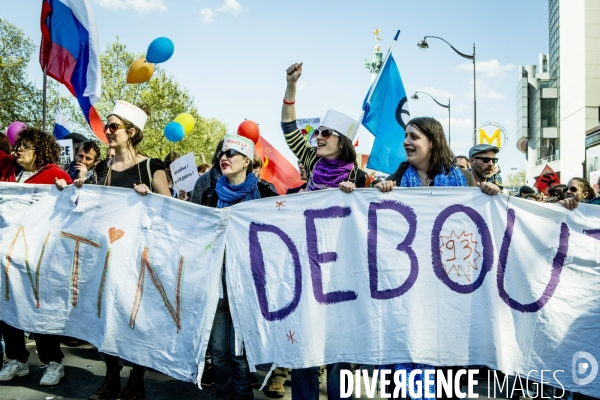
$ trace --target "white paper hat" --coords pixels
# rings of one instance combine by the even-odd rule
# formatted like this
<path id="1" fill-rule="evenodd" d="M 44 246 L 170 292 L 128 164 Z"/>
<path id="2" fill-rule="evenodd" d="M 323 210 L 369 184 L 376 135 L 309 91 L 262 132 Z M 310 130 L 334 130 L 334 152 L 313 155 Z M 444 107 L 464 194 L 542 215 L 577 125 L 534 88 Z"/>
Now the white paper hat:
<path id="1" fill-rule="evenodd" d="M 347 137 L 352 141 L 356 135 L 359 127 L 359 123 L 352 118 L 344 114 L 334 110 L 329 109 L 320 125 L 331 128 Z"/>
<path id="2" fill-rule="evenodd" d="M 225 135 L 223 144 L 222 151 L 225 151 L 229 149 L 233 149 L 243 154 L 248 158 L 253 159 L 254 155 L 254 143 L 249 139 L 245 137 L 234 134 Z"/>
<path id="3" fill-rule="evenodd" d="M 148 115 L 140 108 L 122 100 L 118 100 L 115 105 L 111 114 L 121 117 L 126 119 L 132 123 L 142 131 L 143 131 L 145 125 L 148 118 Z"/>

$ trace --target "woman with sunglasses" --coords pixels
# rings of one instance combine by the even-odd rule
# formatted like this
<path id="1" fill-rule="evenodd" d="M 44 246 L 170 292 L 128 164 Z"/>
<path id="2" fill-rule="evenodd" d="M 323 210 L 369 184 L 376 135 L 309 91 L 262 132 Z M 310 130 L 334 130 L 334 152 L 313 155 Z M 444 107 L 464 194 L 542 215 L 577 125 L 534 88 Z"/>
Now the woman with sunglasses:
<path id="1" fill-rule="evenodd" d="M 286 78 L 287 84 L 282 107 L 281 125 L 288 146 L 304 166 L 307 174 L 307 191 L 311 191 L 338 187 L 345 192 L 350 193 L 354 188 L 369 187 L 371 182 L 367 174 L 356 166 L 356 154 L 352 142 L 358 130 L 359 124 L 351 118 L 334 110 L 329 110 L 324 119 L 321 126 L 313 131 L 308 144 L 296 125 L 295 99 L 297 82 L 302 72 L 302 63 L 298 63 L 288 67 Z"/>
<path id="2" fill-rule="evenodd" d="M 57 178 L 72 183 L 69 175 L 55 164 L 59 159 L 61 152 L 61 148 L 53 137 L 35 128 L 28 128 L 18 134 L 13 150 L 14 156 L 8 154 L 0 149 L 0 181 L 33 184 L 54 184 Z M 4 363 L 0 372 L 0 381 L 8 381 L 17 376 L 26 376 L 29 372 L 27 361 L 30 354 L 26 347 L 24 331 L 11 326 L 0 320 L 0 330 L 3 334 L 5 343 L 5 351 L 7 359 Z M 45 369 L 40 385 L 56 385 L 64 377 L 63 354 L 60 348 L 60 336 L 35 333 L 35 338 L 38 355 Z"/>
<path id="3" fill-rule="evenodd" d="M 338 188 L 347 193 L 353 192 L 354 188 L 370 187 L 371 180 L 366 173 L 358 168 L 356 164 L 356 155 L 352 141 L 357 132 L 359 124 L 351 118 L 334 110 L 328 111 L 320 127 L 312 132 L 308 144 L 298 129 L 296 121 L 295 99 L 297 82 L 302 72 L 302 62 L 290 66 L 286 72 L 286 78 L 287 84 L 282 107 L 281 124 L 285 139 L 289 147 L 306 169 L 307 181 L 306 191 L 313 191 L 331 188 Z M 292 400 L 298 400 L 302 399 L 313 400 L 319 397 L 319 367 L 293 369 L 292 390 Z M 340 369 L 350 369 L 350 363 L 337 363 L 327 365 L 327 388 L 329 400 L 341 399 L 340 386 Z"/>
<path id="4" fill-rule="evenodd" d="M 586 179 L 578 177 L 574 177 L 569 181 L 566 189 L 565 190 L 565 199 L 559 202 L 561 204 L 565 207 L 571 210 L 577 207 L 578 203 L 582 202 L 586 203 L 594 199 L 595 195 L 594 190 L 590 184 Z"/>
<path id="5" fill-rule="evenodd" d="M 258 179 L 253 172 L 254 143 L 247 138 L 232 134 L 227 134 L 224 139 L 221 151 L 217 157 L 218 163 L 199 179 L 195 186 L 191 200 L 194 203 L 209 207 L 222 208 L 229 207 L 235 204 L 256 199 L 277 196 L 277 192 Z M 219 300 L 209 340 L 208 349 L 211 357 L 214 380 L 216 388 L 216 397 L 220 399 L 250 399 L 254 397 L 251 385 L 252 375 L 242 345 L 236 338 L 229 308 L 225 278 L 225 273 L 222 273 L 222 294 Z M 220 169 L 222 174 L 215 182 L 210 179 L 213 170 Z"/>
<path id="6" fill-rule="evenodd" d="M 145 105 L 135 106 L 119 99 L 108 118 L 105 128 L 109 149 L 114 151 L 114 157 L 101 161 L 96 167 L 99 185 L 134 189 L 138 194 L 143 195 L 153 192 L 166 196 L 171 195 L 167 181 L 164 164 L 161 160 L 146 157 L 139 153 L 137 147 L 143 139 L 143 130 L 147 121 L 149 112 Z M 144 378 L 145 366 L 134 364 L 127 383 L 121 392 L 120 372 L 122 367 L 118 356 L 103 354 L 106 366 L 106 374 L 101 386 L 91 394 L 90 399 L 99 400 L 116 398 L 121 399 L 136 400 L 145 398 Z M 75 185 L 80 188 L 83 182 L 76 180 Z"/>

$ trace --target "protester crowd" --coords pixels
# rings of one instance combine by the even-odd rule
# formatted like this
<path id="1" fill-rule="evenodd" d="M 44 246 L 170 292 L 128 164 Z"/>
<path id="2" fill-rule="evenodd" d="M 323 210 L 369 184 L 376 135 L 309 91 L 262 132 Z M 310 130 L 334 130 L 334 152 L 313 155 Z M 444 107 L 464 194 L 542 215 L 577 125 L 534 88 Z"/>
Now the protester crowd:
<path id="1" fill-rule="evenodd" d="M 68 186 L 99 185 L 128 188 L 143 196 L 154 193 L 210 207 L 223 208 L 247 201 L 279 195 L 273 184 L 261 179 L 262 160 L 255 155 L 253 142 L 245 137 L 228 134 L 218 145 L 210 164 L 198 165 L 199 177 L 192 192 L 177 191 L 174 187 L 170 171 L 171 163 L 181 155 L 170 152 L 164 160 L 146 157 L 138 150 L 149 113 L 147 107 L 118 101 L 106 121 L 104 128 L 110 155 L 103 160 L 97 143 L 78 134 L 71 134 L 75 147 L 75 160 L 62 169 L 57 165 L 61 149 L 53 137 L 33 127 L 20 132 L 12 149 L 5 135 L 0 135 L 0 181 L 33 184 L 55 184 L 60 190 Z M 302 72 L 302 64 L 294 64 L 287 69 L 285 90 L 281 113 L 281 126 L 285 140 L 298 161 L 303 186 L 288 189 L 288 193 L 308 192 L 334 188 L 350 193 L 357 188 L 371 188 L 387 193 L 396 187 L 409 188 L 432 186 L 477 187 L 486 195 L 497 195 L 503 189 L 497 168 L 499 149 L 493 145 L 481 144 L 471 147 L 468 156 L 455 156 L 449 147 L 441 124 L 432 117 L 414 118 L 408 123 L 404 142 L 407 158 L 384 180 L 375 181 L 359 167 L 353 141 L 359 126 L 357 121 L 335 110 L 328 110 L 320 127 L 315 129 L 307 142 L 296 125 L 296 87 Z M 243 344 L 235 332 L 229 307 L 226 282 L 223 274 L 218 305 L 209 341 L 203 385 L 215 385 L 217 399 L 252 399 L 255 380 L 246 358 Z M 106 366 L 105 378 L 100 387 L 88 396 L 92 399 L 145 399 L 144 380 L 144 366 L 134 364 L 125 388 L 121 388 L 120 379 L 121 364 L 118 355 L 103 354 Z M 548 196 L 537 193 L 530 186 L 523 186 L 516 197 L 561 204 L 569 210 L 576 208 L 579 203 L 600 204 L 600 198 L 585 179 L 573 176 L 567 183 L 549 187 Z M 25 332 L 0 320 L 0 330 L 4 337 L 6 358 L 0 372 L 0 382 L 27 375 L 29 351 L 25 348 Z M 57 385 L 65 375 L 59 336 L 34 333 L 38 354 L 45 370 L 39 385 Z M 293 369 L 291 388 L 293 399 L 318 400 L 322 368 Z M 326 365 L 328 399 L 340 399 L 340 369 L 351 369 L 349 362 Z M 267 396 L 274 398 L 284 397 L 284 384 L 290 371 L 275 367 L 265 389 Z M 399 363 L 392 368 L 410 371 L 416 368 L 436 368 L 419 364 Z M 228 268 L 223 260 L 223 272 Z"/>

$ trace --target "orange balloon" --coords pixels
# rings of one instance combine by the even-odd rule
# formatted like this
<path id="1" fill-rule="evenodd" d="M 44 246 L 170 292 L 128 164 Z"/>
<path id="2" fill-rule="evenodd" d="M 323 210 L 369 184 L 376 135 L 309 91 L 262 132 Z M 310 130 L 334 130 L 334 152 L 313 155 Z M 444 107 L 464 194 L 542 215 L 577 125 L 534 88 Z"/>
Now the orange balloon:
<path id="1" fill-rule="evenodd" d="M 136 60 L 130 65 L 127 77 L 127 83 L 132 84 L 143 83 L 149 80 L 152 76 L 154 72 L 154 64 L 146 62 L 145 58 L 142 57 Z"/>
<path id="2" fill-rule="evenodd" d="M 251 140 L 256 144 L 258 142 L 260 135 L 259 127 L 254 121 L 246 120 L 240 124 L 237 131 L 238 135 L 245 137 Z"/>

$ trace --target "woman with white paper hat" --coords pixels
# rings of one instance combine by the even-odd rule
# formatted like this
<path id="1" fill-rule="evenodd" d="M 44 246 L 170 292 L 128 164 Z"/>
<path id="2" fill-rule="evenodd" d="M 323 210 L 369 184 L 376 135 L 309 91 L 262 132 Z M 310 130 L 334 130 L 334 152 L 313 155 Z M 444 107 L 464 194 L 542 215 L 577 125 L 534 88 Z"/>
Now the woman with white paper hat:
<path id="1" fill-rule="evenodd" d="M 296 124 L 295 98 L 297 82 L 302 72 L 302 63 L 291 65 L 287 70 L 286 78 L 287 84 L 282 106 L 281 125 L 287 144 L 305 167 L 308 180 L 306 191 L 312 191 L 338 187 L 343 191 L 348 193 L 352 192 L 354 188 L 369 187 L 371 182 L 367 174 L 356 166 L 356 155 L 352 141 L 356 134 L 359 126 L 358 122 L 347 116 L 334 110 L 328 111 L 319 128 L 314 130 L 308 143 L 301 134 Z M 319 397 L 319 367 L 293 369 L 292 388 L 292 400 L 308 399 L 313 400 Z M 327 388 L 329 400 L 340 399 L 340 369 L 350 369 L 350 363 L 336 363 L 327 365 Z"/>
<path id="2" fill-rule="evenodd" d="M 114 157 L 104 160 L 97 165 L 98 184 L 113 187 L 131 188 L 141 195 L 145 195 L 152 192 L 167 196 L 171 196 L 166 176 L 163 160 L 145 157 L 137 151 L 137 147 L 143 139 L 143 130 L 147 121 L 149 112 L 144 105 L 138 106 L 119 100 L 107 120 L 105 131 L 108 141 L 109 149 L 114 149 Z M 111 355 L 103 354 L 107 369 L 105 378 L 101 386 L 89 397 L 94 400 L 113 399 L 121 399 L 136 400 L 145 398 L 144 379 L 144 366 L 134 364 L 125 388 L 121 391 L 119 357 Z M 76 186 L 81 187 L 81 182 L 75 181 Z"/>
<path id="3" fill-rule="evenodd" d="M 222 175 L 214 182 L 207 177 L 205 185 L 196 183 L 191 202 L 209 207 L 222 208 L 229 207 L 235 204 L 261 198 L 277 196 L 277 192 L 273 190 L 266 184 L 260 181 L 253 172 L 254 144 L 250 139 L 233 134 L 229 134 L 224 137 L 221 150 L 215 159 L 218 163 L 211 168 L 220 170 Z M 211 358 L 217 399 L 250 399 L 254 398 L 251 384 L 251 372 L 243 348 L 243 344 L 235 334 L 228 301 L 225 273 L 223 273 L 222 288 L 209 340 L 208 348 Z"/>
<path id="4" fill-rule="evenodd" d="M 354 188 L 369 187 L 371 182 L 367 174 L 356 166 L 356 154 L 352 141 L 356 135 L 359 125 L 357 121 L 335 110 L 328 111 L 319 128 L 314 130 L 308 143 L 301 134 L 296 124 L 295 98 L 297 82 L 302 72 L 302 63 L 291 65 L 287 70 L 287 87 L 283 101 L 281 124 L 287 144 L 305 167 L 308 179 L 307 190 L 311 191 L 337 187 L 346 192 L 351 192 Z"/>

